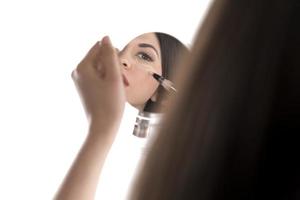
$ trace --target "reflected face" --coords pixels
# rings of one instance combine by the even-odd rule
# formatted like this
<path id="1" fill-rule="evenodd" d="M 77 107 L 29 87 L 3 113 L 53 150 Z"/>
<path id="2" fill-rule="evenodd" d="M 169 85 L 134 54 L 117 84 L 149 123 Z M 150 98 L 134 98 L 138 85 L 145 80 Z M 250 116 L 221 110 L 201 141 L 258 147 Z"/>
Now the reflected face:
<path id="1" fill-rule="evenodd" d="M 157 73 L 161 75 L 162 74 L 161 55 L 159 42 L 154 33 L 146 33 L 134 39 L 129 43 L 125 46 L 123 50 L 119 52 L 119 57 L 122 65 L 120 66 L 122 67 L 121 71 L 126 80 L 125 83 L 125 90 L 127 101 L 132 105 L 137 108 L 141 110 L 149 99 L 155 100 L 156 92 L 159 85 L 157 81 L 152 77 L 149 71 Z"/>

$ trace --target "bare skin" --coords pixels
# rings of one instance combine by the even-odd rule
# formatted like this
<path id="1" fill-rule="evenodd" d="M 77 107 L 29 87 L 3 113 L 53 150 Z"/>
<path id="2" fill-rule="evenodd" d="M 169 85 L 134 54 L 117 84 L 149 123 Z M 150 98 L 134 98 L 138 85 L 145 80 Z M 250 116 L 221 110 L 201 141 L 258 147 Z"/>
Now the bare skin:
<path id="1" fill-rule="evenodd" d="M 102 39 L 101 45 L 97 42 L 91 49 L 86 56 L 72 73 L 72 77 L 76 86 L 86 113 L 89 124 L 88 135 L 82 147 L 54 199 L 59 200 L 89 200 L 94 198 L 100 173 L 109 150 L 113 142 L 120 124 L 124 109 L 126 98 L 124 90 L 124 81 L 122 78 L 120 63 L 116 50 L 112 45 L 108 37 Z"/>
<path id="2" fill-rule="evenodd" d="M 154 33 L 145 33 L 135 38 L 128 43 L 125 48 L 120 51 L 118 55 L 121 63 L 121 70 L 128 82 L 125 87 L 126 100 L 132 105 L 141 111 L 144 107 L 146 102 L 151 98 L 152 101 L 156 101 L 156 91 L 158 87 L 158 84 L 148 72 L 154 72 L 161 75 L 162 73 L 161 55 L 160 46 L 159 42 Z"/>

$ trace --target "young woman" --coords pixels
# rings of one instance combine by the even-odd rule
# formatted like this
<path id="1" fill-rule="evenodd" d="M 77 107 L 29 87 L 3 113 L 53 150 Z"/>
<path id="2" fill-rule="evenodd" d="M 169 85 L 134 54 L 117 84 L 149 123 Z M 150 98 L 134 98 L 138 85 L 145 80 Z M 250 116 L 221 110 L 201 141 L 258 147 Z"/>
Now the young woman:
<path id="1" fill-rule="evenodd" d="M 104 163 L 106 157 L 116 135 L 123 114 L 124 106 L 126 101 L 138 109 L 150 112 L 158 112 L 162 110 L 162 96 L 163 90 L 149 72 L 154 72 L 172 80 L 172 74 L 179 59 L 182 55 L 187 53 L 187 49 L 182 43 L 172 36 L 162 33 L 146 33 L 136 38 L 126 45 L 123 50 L 117 51 L 112 45 L 108 37 L 104 37 L 101 42 L 97 42 L 91 49 L 72 74 L 73 79 L 80 95 L 86 112 L 89 124 L 89 132 L 85 141 L 78 155 L 65 180 L 57 194 L 56 199 L 93 199 L 95 194 L 99 175 Z"/>
<path id="2" fill-rule="evenodd" d="M 126 45 L 122 51 L 118 52 L 121 64 L 121 72 L 123 76 L 125 89 L 126 98 L 129 103 L 140 110 L 151 112 L 157 112 L 161 109 L 163 88 L 157 82 L 148 72 L 154 72 L 168 79 L 172 80 L 173 75 L 176 70 L 177 63 L 183 55 L 188 52 L 187 48 L 177 39 L 167 34 L 155 32 L 157 33 L 148 33 L 138 36 Z"/>
<path id="3" fill-rule="evenodd" d="M 179 84 L 178 101 L 173 105 L 176 105 L 166 117 L 165 125 L 159 133 L 159 138 L 154 141 L 138 180 L 130 200 L 228 200 L 270 200 L 300 200 L 300 138 L 300 30 L 299 26 L 300 14 L 299 10 L 300 5 L 298 0 L 254 0 L 250 1 L 218 0 L 213 5 L 197 37 L 196 42 L 192 50 L 192 56 L 187 60 L 184 71 L 189 72 L 184 76 L 183 85 Z"/>
<path id="4" fill-rule="evenodd" d="M 191 56 L 186 63 L 186 73 L 179 88 L 180 94 L 174 108 L 167 116 L 166 122 L 159 135 L 159 139 L 153 141 L 151 149 L 132 194 L 130 200 L 170 200 L 200 199 L 207 200 L 282 199 L 298 200 L 300 196 L 299 188 L 300 182 L 299 132 L 300 116 L 300 86 L 299 20 L 300 16 L 298 0 L 254 0 L 250 1 L 218 0 L 213 5 L 204 24 L 199 33 Z M 93 199 L 94 182 L 97 182 L 94 171 L 100 171 L 104 158 L 118 127 L 125 100 L 120 72 L 115 53 L 108 39 L 104 37 L 102 46 L 95 45 L 85 60 L 88 65 L 80 65 L 77 69 L 74 77 L 84 100 L 84 104 L 92 119 L 89 136 L 61 191 L 58 199 Z M 101 72 L 106 72 L 104 76 L 96 76 L 91 61 L 95 61 Z M 108 117 L 99 105 L 105 105 L 111 119 L 107 125 L 102 122 Z M 102 87 L 101 91 L 91 88 L 96 84 Z M 88 93 L 81 89 L 88 87 L 92 92 Z"/>

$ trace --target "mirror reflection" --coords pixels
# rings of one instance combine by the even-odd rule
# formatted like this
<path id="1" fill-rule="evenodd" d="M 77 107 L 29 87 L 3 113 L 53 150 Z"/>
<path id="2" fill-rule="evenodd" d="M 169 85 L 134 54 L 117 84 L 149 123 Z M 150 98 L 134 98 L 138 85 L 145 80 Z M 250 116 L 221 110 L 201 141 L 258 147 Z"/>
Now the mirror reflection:
<path id="1" fill-rule="evenodd" d="M 140 35 L 132 40 L 119 52 L 119 56 L 122 66 L 122 72 L 124 80 L 125 89 L 127 101 L 136 108 L 141 111 L 152 112 L 162 112 L 164 107 L 163 94 L 165 90 L 161 83 L 153 77 L 153 73 L 154 73 L 168 80 L 173 81 L 173 74 L 175 73 L 178 60 L 182 54 L 188 51 L 186 46 L 176 38 L 166 33 L 155 32 L 151 32 Z"/>
<path id="2" fill-rule="evenodd" d="M 132 40 L 118 53 L 122 66 L 122 73 L 124 81 L 125 90 L 127 101 L 133 106 L 139 110 L 134 126 L 133 135 L 144 138 L 153 132 L 157 130 L 160 121 L 162 117 L 163 110 L 167 103 L 167 95 L 176 91 L 174 84 L 173 75 L 175 73 L 178 59 L 188 51 L 186 46 L 176 38 L 166 33 L 154 32 L 151 32 L 140 35 Z"/>

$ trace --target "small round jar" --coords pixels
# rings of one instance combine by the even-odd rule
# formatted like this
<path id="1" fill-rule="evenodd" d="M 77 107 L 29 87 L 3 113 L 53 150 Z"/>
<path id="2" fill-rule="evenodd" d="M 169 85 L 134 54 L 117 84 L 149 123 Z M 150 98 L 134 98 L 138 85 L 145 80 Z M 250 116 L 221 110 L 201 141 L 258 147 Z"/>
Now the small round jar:
<path id="1" fill-rule="evenodd" d="M 155 132 L 159 128 L 163 115 L 162 113 L 154 113 L 150 112 L 140 111 L 137 116 L 134 128 L 133 135 L 134 135 L 141 138 L 145 138 L 149 137 L 149 135 Z"/>

